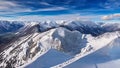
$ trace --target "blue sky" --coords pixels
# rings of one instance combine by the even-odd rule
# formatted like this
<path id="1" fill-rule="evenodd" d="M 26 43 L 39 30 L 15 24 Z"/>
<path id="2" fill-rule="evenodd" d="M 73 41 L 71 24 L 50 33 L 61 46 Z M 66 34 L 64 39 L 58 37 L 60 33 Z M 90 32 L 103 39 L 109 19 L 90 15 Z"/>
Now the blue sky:
<path id="1" fill-rule="evenodd" d="M 69 20 L 74 19 L 89 20 L 101 22 L 101 21 L 108 22 L 118 22 L 120 19 L 120 0 L 1 0 L 0 3 L 0 19 L 3 20 L 24 20 L 29 21 L 50 20 Z"/>

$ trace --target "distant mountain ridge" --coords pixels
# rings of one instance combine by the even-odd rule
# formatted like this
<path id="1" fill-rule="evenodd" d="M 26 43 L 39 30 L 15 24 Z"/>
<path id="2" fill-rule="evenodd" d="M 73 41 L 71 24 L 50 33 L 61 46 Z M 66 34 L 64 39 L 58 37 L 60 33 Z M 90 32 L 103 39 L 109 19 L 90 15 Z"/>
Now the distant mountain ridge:
<path id="1" fill-rule="evenodd" d="M 68 29 L 72 31 L 76 30 L 79 31 L 84 34 L 90 34 L 94 36 L 96 36 L 100 34 L 102 34 L 108 32 L 120 31 L 120 23 L 112 23 L 114 24 L 108 23 L 110 24 L 105 23 L 101 25 L 102 24 L 92 22 L 90 21 L 70 21 L 72 22 L 66 21 L 62 21 L 62 23 L 60 22 L 61 23 L 53 21 L 49 22 L 51 21 L 46 22 L 48 21 L 44 22 L 27 22 L 13 21 L 0 21 L 0 34 L 8 33 L 13 32 L 13 33 L 15 32 L 19 32 L 19 30 L 23 28 L 23 29 L 27 29 L 27 27 L 32 27 L 33 25 L 37 25 L 39 32 L 43 32 L 47 30 L 56 28 L 61 27 L 67 28 Z"/>

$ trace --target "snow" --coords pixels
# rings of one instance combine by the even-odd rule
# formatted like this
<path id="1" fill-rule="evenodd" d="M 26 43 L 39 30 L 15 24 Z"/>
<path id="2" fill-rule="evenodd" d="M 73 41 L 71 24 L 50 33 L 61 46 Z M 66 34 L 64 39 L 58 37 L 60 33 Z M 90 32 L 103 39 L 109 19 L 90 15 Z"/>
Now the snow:
<path id="1" fill-rule="evenodd" d="M 65 36 L 64 28 L 63 30 L 62 28 L 58 30 L 58 34 L 62 37 L 66 37 Z"/>
<path id="2" fill-rule="evenodd" d="M 81 59 L 81 58 L 90 54 L 104 47 L 119 36 L 117 36 L 118 32 L 113 32 L 114 33 L 108 34 L 107 32 L 106 34 L 103 35 L 108 36 L 109 35 L 109 37 L 101 37 L 99 39 L 96 39 L 95 38 L 91 36 L 91 38 L 90 39 L 88 38 L 88 41 L 89 43 L 87 45 L 92 45 L 92 48 L 95 48 L 90 50 L 90 51 L 87 51 L 85 47 L 80 54 L 78 54 L 75 57 L 60 64 L 59 64 L 50 68 L 61 68 L 64 67 L 72 63 L 73 63 L 78 60 Z M 112 36 L 111 38 L 110 36 Z M 113 34 L 111 35 L 111 34 Z M 90 36 L 89 37 L 90 37 Z"/>
<path id="3" fill-rule="evenodd" d="M 115 68 L 119 68 L 120 67 L 120 59 L 112 60 L 108 55 L 105 55 L 105 54 L 101 54 L 105 52 L 102 52 L 103 49 L 101 49 L 95 52 L 95 53 L 92 53 L 92 54 L 88 55 L 78 60 L 79 60 L 63 68 L 112 68 L 115 67 Z M 101 52 L 102 52 L 102 53 Z"/>
<path id="4" fill-rule="evenodd" d="M 98 68 L 120 68 L 120 59 L 118 60 L 114 60 L 109 62 L 98 64 Z"/>
<path id="5" fill-rule="evenodd" d="M 100 49 L 99 49 L 96 51 L 84 57 L 69 65 L 64 68 L 75 68 L 73 67 L 80 68 L 114 68 L 112 67 L 119 68 L 120 66 L 120 55 L 119 57 L 120 51 L 120 41 L 119 43 L 120 39 L 118 38 L 111 41 L 111 42 L 104 47 Z"/>
<path id="6" fill-rule="evenodd" d="M 64 53 L 58 51 L 54 49 L 50 49 L 47 53 L 40 57 L 35 61 L 26 67 L 27 68 L 48 68 L 57 64 L 62 63 L 62 62 L 67 60 L 71 58 L 71 56 L 67 55 Z"/>
<path id="7" fill-rule="evenodd" d="M 49 30 L 40 33 L 34 32 L 21 38 L 10 44 L 11 46 L 7 49 L 3 51 L 0 55 L 2 54 L 3 61 L 0 65 L 5 67 L 7 64 L 6 60 L 7 61 L 9 61 L 11 58 L 13 61 L 13 58 L 17 60 L 16 65 L 15 63 L 14 67 L 25 68 L 23 67 L 30 68 L 53 68 L 94 68 L 100 67 L 99 68 L 120 67 L 119 65 L 120 61 L 120 39 L 119 40 L 120 33 L 119 31 L 109 32 L 107 32 L 101 35 L 95 37 L 89 34 L 83 34 L 76 30 L 75 31 L 71 31 L 66 28 L 62 27 L 58 27 L 58 26 L 62 24 L 71 26 L 71 28 L 73 27 L 80 26 L 84 25 L 90 27 L 98 27 L 98 24 L 87 21 L 82 21 L 66 22 L 62 21 L 55 23 L 57 22 L 54 22 L 48 21 L 43 23 L 35 22 L 31 22 L 28 24 L 27 22 L 28 28 L 27 26 L 22 29 L 26 29 L 35 25 L 39 23 L 42 28 L 43 26 L 43 29 L 51 28 L 52 27 L 57 27 Z M 24 60 L 23 57 L 26 56 L 27 51 L 31 53 L 30 54 L 35 52 L 36 50 L 36 48 L 40 48 L 40 51 L 39 49 L 31 59 L 31 57 L 27 57 L 27 60 Z M 17 58 L 14 58 L 14 56 L 17 56 Z M 30 41 L 31 45 L 28 44 Z M 22 62 L 22 66 L 20 66 L 21 64 Z M 27 50 L 30 49 L 30 51 Z"/>

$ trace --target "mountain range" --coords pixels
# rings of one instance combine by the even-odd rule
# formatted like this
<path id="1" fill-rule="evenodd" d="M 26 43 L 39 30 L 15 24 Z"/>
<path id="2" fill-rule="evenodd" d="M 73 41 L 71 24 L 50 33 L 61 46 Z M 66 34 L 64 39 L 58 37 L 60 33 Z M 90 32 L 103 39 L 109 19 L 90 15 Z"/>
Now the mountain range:
<path id="1" fill-rule="evenodd" d="M 112 67 L 119 68 L 120 66 L 120 23 L 97 23 L 90 21 L 81 21 L 77 20 L 75 21 L 54 21 L 36 22 L 16 21 L 0 21 L 0 68 L 48 68 L 114 68 Z"/>

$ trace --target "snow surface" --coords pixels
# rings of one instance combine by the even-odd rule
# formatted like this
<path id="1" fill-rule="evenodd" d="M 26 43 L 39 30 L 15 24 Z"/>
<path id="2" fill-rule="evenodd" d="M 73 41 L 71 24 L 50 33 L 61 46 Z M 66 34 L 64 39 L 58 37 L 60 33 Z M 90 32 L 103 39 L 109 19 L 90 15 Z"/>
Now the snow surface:
<path id="1" fill-rule="evenodd" d="M 102 48 L 98 50 L 93 53 L 90 54 L 86 56 L 71 64 L 65 67 L 66 68 L 75 68 L 73 67 L 78 68 L 114 68 L 112 67 L 119 68 L 120 66 L 120 38 L 119 37 L 115 39 L 109 43 L 109 44 Z"/>
<path id="2" fill-rule="evenodd" d="M 70 59 L 71 58 L 73 57 L 66 54 L 61 52 L 60 52 L 54 49 L 50 49 L 47 53 L 40 57 L 35 61 L 26 67 L 27 68 L 49 68 L 50 67 L 58 64 Z"/>
<path id="3" fill-rule="evenodd" d="M 79 54 L 78 54 L 73 58 L 69 60 L 57 65 L 52 67 L 53 68 L 61 68 L 71 64 L 72 63 L 73 63 L 78 60 L 84 57 L 85 56 L 86 56 L 104 47 L 108 45 L 106 44 L 108 44 L 119 36 L 116 35 L 120 33 L 119 32 L 115 32 L 110 34 L 108 33 L 104 34 L 104 36 L 110 36 L 108 37 L 99 37 L 96 39 L 97 38 L 90 36 L 92 37 L 88 36 L 89 37 L 88 40 L 89 43 L 88 44 L 87 43 L 88 47 L 86 47 L 81 50 L 82 52 Z M 92 46 L 92 50 L 91 48 Z M 90 46 L 90 47 L 89 48 L 89 46 Z"/>
<path id="4" fill-rule="evenodd" d="M 0 66 L 4 68 L 4 67 L 8 66 L 12 66 L 18 68 L 25 68 L 23 67 L 30 68 L 72 68 L 109 68 L 114 67 L 119 68 L 120 58 L 120 37 L 120 33 L 119 31 L 107 32 L 104 33 L 95 37 L 90 34 L 83 34 L 80 32 L 76 30 L 74 31 L 70 31 L 69 29 L 62 27 L 57 27 L 60 26 L 62 24 L 66 25 L 71 26 L 70 28 L 78 27 L 79 26 L 83 27 L 82 25 L 86 26 L 87 27 L 99 27 L 98 24 L 86 21 L 76 21 L 72 22 L 72 21 L 67 23 L 64 21 L 62 21 L 59 23 L 47 21 L 47 22 L 42 23 L 36 22 L 32 22 L 29 24 L 27 23 L 25 27 L 21 28 L 19 33 L 26 33 L 27 29 L 32 27 L 32 26 L 36 25 L 36 23 L 40 25 L 40 29 L 41 29 L 45 30 L 42 32 L 38 32 L 36 31 L 24 36 L 25 37 L 20 37 L 19 39 L 9 45 L 11 46 L 9 47 L 2 52 L 0 54 L 0 58 L 2 58 L 2 60 L 0 62 Z M 12 61 L 16 61 L 15 63 L 11 63 Z M 32 30 L 36 30 L 34 27 Z M 111 27 L 114 28 L 116 27 Z"/>

